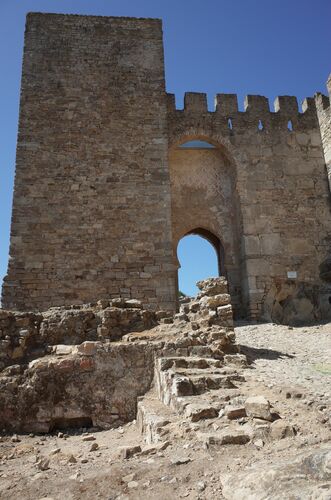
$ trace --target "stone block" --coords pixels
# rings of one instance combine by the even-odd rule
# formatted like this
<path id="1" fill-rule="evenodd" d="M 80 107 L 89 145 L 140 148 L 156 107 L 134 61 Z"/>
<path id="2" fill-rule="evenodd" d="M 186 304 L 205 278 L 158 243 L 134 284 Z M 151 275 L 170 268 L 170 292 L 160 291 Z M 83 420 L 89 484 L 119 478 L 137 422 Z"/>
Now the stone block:
<path id="1" fill-rule="evenodd" d="M 245 404 L 245 408 L 247 416 L 250 417 L 257 418 L 269 421 L 272 420 L 270 409 L 270 404 L 268 400 L 263 396 L 253 396 L 246 399 Z"/>
<path id="2" fill-rule="evenodd" d="M 277 255 L 282 252 L 281 251 L 281 241 L 280 234 L 278 233 L 272 233 L 268 234 L 261 234 L 260 236 L 261 248 L 261 253 L 265 255 Z"/>
<path id="3" fill-rule="evenodd" d="M 245 254 L 248 255 L 260 255 L 261 251 L 260 250 L 260 241 L 258 236 L 248 235 L 244 237 L 244 244 Z"/>

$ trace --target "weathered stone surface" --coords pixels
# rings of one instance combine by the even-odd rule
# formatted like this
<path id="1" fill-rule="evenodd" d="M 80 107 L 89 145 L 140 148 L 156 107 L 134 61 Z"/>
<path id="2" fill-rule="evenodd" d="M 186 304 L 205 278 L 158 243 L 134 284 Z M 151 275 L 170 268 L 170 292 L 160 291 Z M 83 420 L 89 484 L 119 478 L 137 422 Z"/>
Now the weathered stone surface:
<path id="1" fill-rule="evenodd" d="M 221 277 L 219 278 L 210 278 L 203 280 L 197 282 L 197 287 L 199 288 L 201 297 L 202 296 L 214 296 L 220 294 L 227 294 L 228 292 L 228 286 L 226 281 L 225 278 Z"/>
<path id="2" fill-rule="evenodd" d="M 0 369 L 12 364 L 13 359 L 20 363 L 47 353 L 47 346 L 56 345 L 55 351 L 57 355 L 65 355 L 71 352 L 73 344 L 81 344 L 78 349 L 82 354 L 94 353 L 98 345 L 97 340 L 110 340 L 115 341 L 120 339 L 129 332 L 146 330 L 155 326 L 157 322 L 154 312 L 145 310 L 130 300 L 120 299 L 116 301 L 104 301 L 102 309 L 99 305 L 86 305 L 71 307 L 64 307 L 52 308 L 42 313 L 18 312 L 0 310 Z M 113 306 L 113 302 L 117 303 L 118 307 Z"/>
<path id="3" fill-rule="evenodd" d="M 295 431 L 292 425 L 291 425 L 287 422 L 285 420 L 279 419 L 272 423 L 270 427 L 270 436 L 274 439 L 282 439 L 287 437 L 291 437 L 295 435 Z"/>
<path id="4" fill-rule="evenodd" d="M 175 278 L 171 239 L 170 192 L 166 122 L 167 118 L 161 21 L 156 19 L 143 19 L 30 13 L 27 18 L 23 67 L 20 129 L 21 145 L 17 151 L 14 213 L 12 228 L 12 259 L 4 287 L 4 304 L 7 308 L 44 310 L 51 306 L 88 302 L 120 296 L 137 299 L 152 308 L 173 309 L 176 301 Z M 36 88 L 41 99 L 35 102 Z M 57 46 L 61 38 L 62 48 Z"/>
<path id="5" fill-rule="evenodd" d="M 246 431 L 242 430 L 236 430 L 224 429 L 217 433 L 209 434 L 204 434 L 202 433 L 199 435 L 201 440 L 208 445 L 228 445 L 237 444 L 242 445 L 248 443 L 252 437 Z"/>
<path id="6" fill-rule="evenodd" d="M 185 412 L 185 417 L 189 418 L 193 422 L 198 422 L 199 420 L 213 418 L 217 418 L 219 412 L 218 408 L 209 405 L 198 403 L 186 405 Z"/>
<path id="7" fill-rule="evenodd" d="M 12 375 L 5 372 L 0 373 L 0 427 L 32 432 L 46 432 L 58 426 L 74 426 L 95 425 L 106 428 L 132 420 L 135 416 L 137 397 L 145 393 L 149 388 L 153 378 L 154 358 L 153 348 L 145 344 L 122 344 L 100 343 L 96 352 L 80 353 L 57 357 L 47 356 L 32 361 L 22 373 Z"/>
<path id="8" fill-rule="evenodd" d="M 160 400 L 183 411 L 179 399 L 216 389 L 234 387 L 233 381 L 243 380 L 234 370 L 221 372 L 224 353 L 231 352 L 237 347 L 234 343 L 233 330 L 228 326 L 204 325 L 201 320 L 210 309 L 199 310 L 187 316 L 187 322 L 175 317 L 173 325 L 162 324 L 157 326 L 156 313 L 142 309 L 134 300 L 118 299 L 103 299 L 94 304 L 71 307 L 53 308 L 41 314 L 2 311 L 2 338 L 12 340 L 0 348 L 0 397 L 0 428 L 46 432 L 57 427 L 98 426 L 104 428 L 119 425 L 135 417 L 137 398 L 149 390 L 152 382 L 155 361 L 156 384 Z M 208 404 L 187 408 L 187 418 L 195 423 L 201 419 L 218 417 L 219 405 Z M 167 425 L 166 420 L 153 417 L 144 425 L 152 443 L 163 437 L 162 428 Z M 23 348 L 18 359 L 14 353 L 21 334 L 21 325 L 32 331 L 19 346 Z M 199 329 L 192 332 L 191 325 L 192 318 L 199 323 Z M 141 419 L 146 420 L 141 406 Z M 188 377 L 182 372 L 188 368 Z"/>
<path id="9" fill-rule="evenodd" d="M 270 409 L 270 404 L 268 400 L 263 396 L 253 396 L 246 399 L 245 404 L 245 408 L 247 416 L 260 419 L 267 420 L 272 420 Z"/>
<path id="10" fill-rule="evenodd" d="M 231 300 L 231 298 L 229 294 L 217 294 L 219 295 L 209 296 L 205 296 L 200 299 L 200 304 L 201 308 L 207 308 L 216 309 L 220 306 L 222 306 L 230 304 Z"/>
<path id="11" fill-rule="evenodd" d="M 331 257 L 329 257 L 323 261 L 320 265 L 319 267 L 320 273 L 320 278 L 324 281 L 325 281 L 329 283 L 331 282 Z"/>
<path id="12" fill-rule="evenodd" d="M 233 406 L 229 405 L 224 408 L 224 415 L 227 416 L 228 419 L 232 420 L 244 417 L 246 416 L 246 412 L 245 407 L 241 406 Z"/>
<path id="13" fill-rule="evenodd" d="M 128 459 L 141 452 L 141 446 L 139 445 L 135 445 L 137 446 L 126 447 L 120 448 L 119 452 L 120 452 L 121 457 L 125 459 Z"/>
<path id="14" fill-rule="evenodd" d="M 294 459 L 258 465 L 251 468 L 240 473 L 221 478 L 222 484 L 222 493 L 226 499 L 233 500 L 240 500 L 247 498 L 258 500 L 263 500 L 269 498 L 276 500 L 286 500 L 290 498 L 299 498 L 303 500 L 309 500 L 316 499 L 326 500 L 330 498 L 331 480 L 331 450 L 328 448 L 312 452 L 304 453 Z"/>

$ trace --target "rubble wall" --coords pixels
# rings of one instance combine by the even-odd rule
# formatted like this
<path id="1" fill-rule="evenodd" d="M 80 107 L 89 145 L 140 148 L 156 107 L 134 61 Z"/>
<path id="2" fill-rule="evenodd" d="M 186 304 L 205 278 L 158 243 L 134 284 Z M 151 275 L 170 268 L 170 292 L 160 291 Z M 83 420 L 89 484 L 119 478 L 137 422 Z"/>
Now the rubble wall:
<path id="1" fill-rule="evenodd" d="M 52 308 L 44 313 L 22 312 L 0 310 L 0 428 L 12 431 L 31 432 L 48 432 L 58 428 L 96 426 L 103 428 L 116 427 L 135 418 L 138 398 L 149 390 L 153 381 L 155 358 L 172 356 L 203 357 L 223 359 L 225 355 L 239 352 L 235 341 L 230 296 L 226 294 L 227 284 L 222 278 L 214 278 L 197 283 L 201 291 L 195 300 L 186 302 L 182 312 L 174 316 L 165 316 L 165 311 L 155 312 L 143 309 L 140 301 L 118 298 L 80 306 Z"/>

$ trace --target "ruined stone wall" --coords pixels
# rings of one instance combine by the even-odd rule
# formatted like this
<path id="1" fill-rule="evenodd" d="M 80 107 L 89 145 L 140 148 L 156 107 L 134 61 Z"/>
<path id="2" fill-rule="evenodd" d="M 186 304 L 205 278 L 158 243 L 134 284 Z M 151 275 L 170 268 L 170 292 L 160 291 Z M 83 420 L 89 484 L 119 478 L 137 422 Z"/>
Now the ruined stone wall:
<path id="1" fill-rule="evenodd" d="M 242 298 L 244 306 L 251 317 L 273 319 L 279 321 L 311 320 L 318 317 L 330 317 L 330 287 L 319 279 L 319 265 L 327 255 L 330 247 L 331 227 L 329 192 L 319 126 L 314 99 L 306 99 L 303 105 L 303 112 L 299 112 L 296 97 L 277 97 L 274 112 L 270 111 L 267 99 L 261 96 L 247 96 L 245 104 L 245 112 L 238 111 L 237 96 L 220 94 L 216 98 L 216 108 L 214 112 L 207 111 L 206 94 L 188 94 L 183 110 L 176 110 L 173 95 L 168 96 L 170 146 L 195 138 L 212 142 L 229 161 L 236 177 L 235 192 L 237 196 L 241 245 Z M 223 204 L 220 196 L 219 205 Z M 229 219 L 228 224 L 235 223 Z"/>
<path id="2" fill-rule="evenodd" d="M 173 267 L 170 220 L 170 189 L 167 162 L 166 97 L 165 93 L 162 30 L 160 20 L 43 14 L 28 14 L 26 27 L 14 198 L 9 266 L 3 289 L 3 307 L 22 310 L 45 309 L 51 305 L 89 302 L 100 298 L 117 296 L 138 298 L 151 307 L 173 308 L 175 301 L 175 284 Z"/>

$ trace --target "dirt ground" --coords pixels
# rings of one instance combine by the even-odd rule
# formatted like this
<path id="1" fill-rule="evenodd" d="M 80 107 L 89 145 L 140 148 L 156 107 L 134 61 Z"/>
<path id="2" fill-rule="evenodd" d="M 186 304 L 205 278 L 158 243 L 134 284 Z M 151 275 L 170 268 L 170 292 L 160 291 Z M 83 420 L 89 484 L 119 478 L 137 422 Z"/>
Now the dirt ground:
<path id="1" fill-rule="evenodd" d="M 119 447 L 143 444 L 134 421 L 121 428 L 105 431 L 89 429 L 55 431 L 53 435 L 40 436 L 28 435 L 9 436 L 2 433 L 0 440 L 0 499 L 44 500 L 73 499 L 140 499 L 148 495 L 149 499 L 159 500 L 177 498 L 200 499 L 222 499 L 222 481 L 228 473 L 234 476 L 261 462 L 266 469 L 284 459 L 293 460 L 303 451 L 309 450 L 314 451 L 330 445 L 331 416 L 330 412 L 331 392 L 331 323 L 299 328 L 292 328 L 270 324 L 238 324 L 236 328 L 237 341 L 242 347 L 242 351 L 251 361 L 250 368 L 245 370 L 244 395 L 264 395 L 270 402 L 274 411 L 291 424 L 296 432 L 296 436 L 272 441 L 254 441 L 244 445 L 231 445 L 207 448 L 201 443 L 180 439 L 171 441 L 165 450 L 147 449 L 129 459 L 122 458 Z"/>

